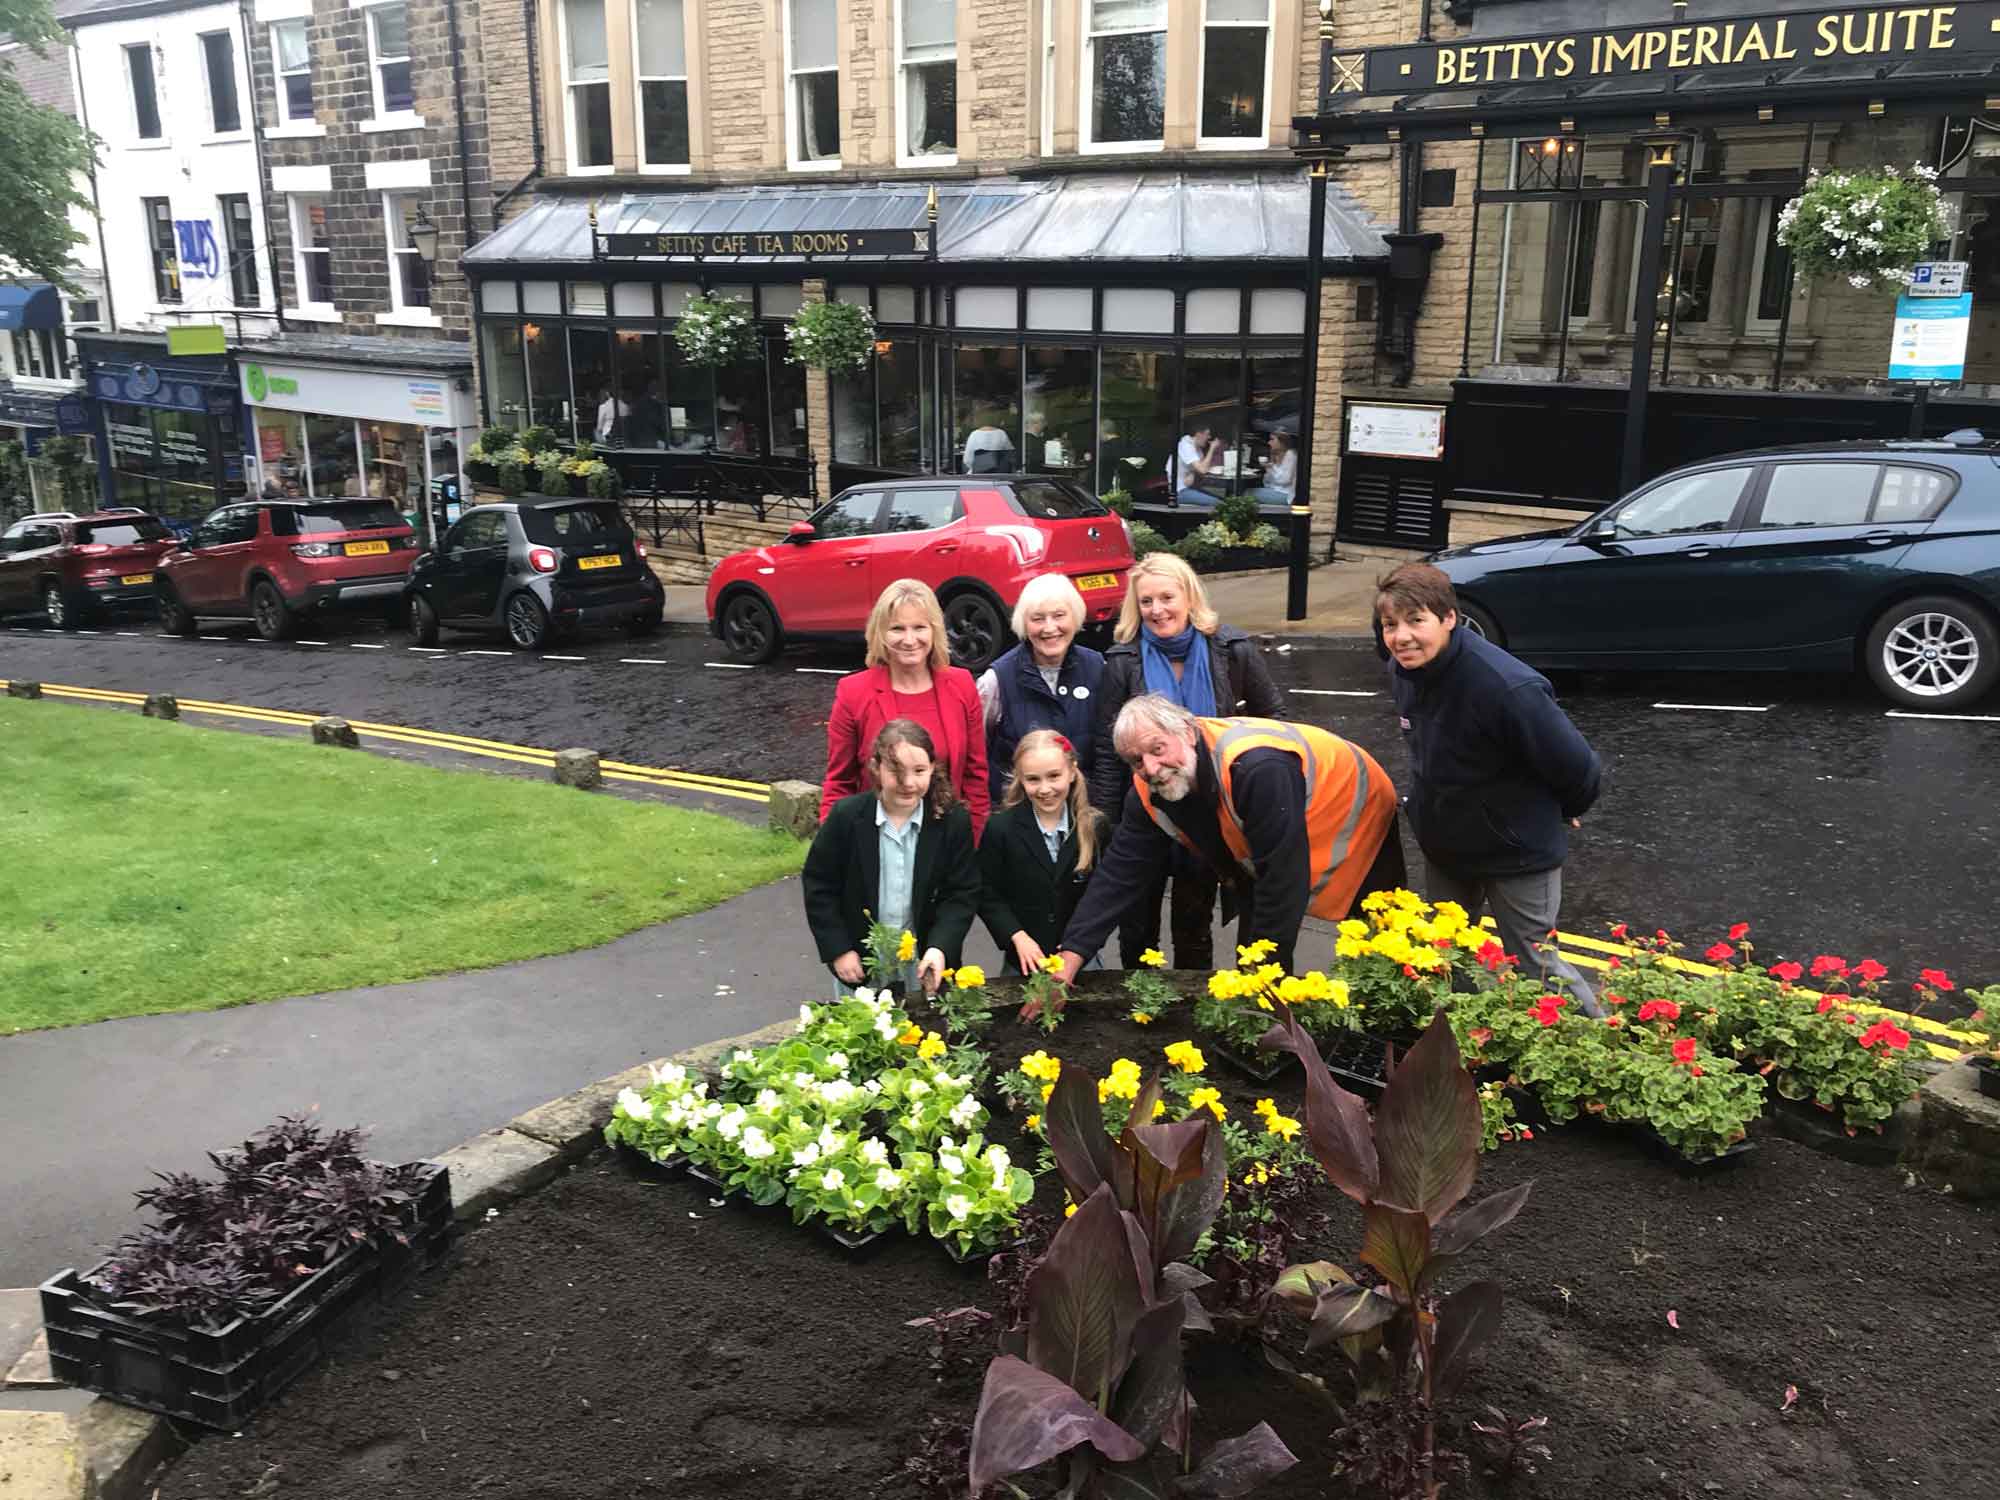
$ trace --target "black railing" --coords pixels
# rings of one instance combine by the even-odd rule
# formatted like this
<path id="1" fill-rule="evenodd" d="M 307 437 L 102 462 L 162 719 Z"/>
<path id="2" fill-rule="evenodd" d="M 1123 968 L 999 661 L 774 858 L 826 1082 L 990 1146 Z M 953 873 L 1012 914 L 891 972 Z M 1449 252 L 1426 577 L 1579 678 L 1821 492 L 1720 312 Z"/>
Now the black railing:
<path id="1" fill-rule="evenodd" d="M 818 507 L 816 467 L 810 456 L 800 460 L 759 458 L 717 453 L 660 453 L 626 450 L 601 454 L 618 470 L 629 501 L 664 499 L 698 502 L 712 516 L 722 504 L 749 506 L 761 522 L 775 515 L 803 519 Z"/>
<path id="2" fill-rule="evenodd" d="M 702 522 L 703 506 L 699 500 L 681 499 L 658 495 L 641 495 L 628 492 L 622 502 L 625 515 L 636 533 L 655 547 L 675 545 L 691 548 L 698 553 L 705 553 L 705 536 Z"/>

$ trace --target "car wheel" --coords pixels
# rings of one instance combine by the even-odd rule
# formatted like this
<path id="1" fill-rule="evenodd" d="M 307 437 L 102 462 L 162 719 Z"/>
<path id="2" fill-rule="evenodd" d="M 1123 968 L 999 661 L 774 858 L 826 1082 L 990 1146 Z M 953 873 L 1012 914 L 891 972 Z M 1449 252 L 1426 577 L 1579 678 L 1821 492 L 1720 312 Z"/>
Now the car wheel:
<path id="1" fill-rule="evenodd" d="M 511 596 L 503 613 L 508 637 L 515 646 L 525 650 L 538 650 L 547 644 L 550 633 L 550 623 L 547 611 L 532 593 L 521 591 Z"/>
<path id="2" fill-rule="evenodd" d="M 745 592 L 734 595 L 724 607 L 721 618 L 721 636 L 732 654 L 748 662 L 761 663 L 770 661 L 778 651 L 782 636 L 772 607 L 760 595 Z"/>
<path id="3" fill-rule="evenodd" d="M 984 595 L 974 592 L 965 592 L 954 596 L 943 605 L 951 662 L 975 674 L 982 673 L 1000 653 L 1005 644 L 1005 628 L 999 610 Z"/>
<path id="4" fill-rule="evenodd" d="M 1505 637 L 1498 623 L 1488 611 L 1461 599 L 1457 606 L 1457 612 L 1462 623 L 1474 633 L 1500 646 L 1505 646 Z"/>
<path id="5" fill-rule="evenodd" d="M 2000 669 L 2000 642 L 1993 620 L 1976 606 L 1945 596 L 1922 596 L 1898 603 L 1878 618 L 1867 638 L 1864 661 L 1875 685 L 1886 696 L 1907 708 L 1932 710 L 1951 709 L 1977 700 L 1990 690 Z"/>
<path id="6" fill-rule="evenodd" d="M 279 641 L 287 638 L 292 632 L 293 616 L 275 585 L 267 580 L 261 580 L 252 587 L 250 602 L 253 623 L 259 636 L 266 641 Z"/>
<path id="7" fill-rule="evenodd" d="M 70 601 L 58 584 L 52 581 L 44 585 L 42 595 L 42 607 L 49 626 L 54 629 L 75 630 L 81 625 L 81 610 L 72 606 Z"/>
<path id="8" fill-rule="evenodd" d="M 156 584 L 158 610 L 161 627 L 169 635 L 192 637 L 197 633 L 197 619 L 181 600 L 171 584 L 161 582 Z"/>
<path id="9" fill-rule="evenodd" d="M 435 610 L 421 594 L 413 594 L 410 598 L 407 617 L 407 624 L 417 643 L 426 646 L 435 646 L 439 637 L 439 620 Z"/>

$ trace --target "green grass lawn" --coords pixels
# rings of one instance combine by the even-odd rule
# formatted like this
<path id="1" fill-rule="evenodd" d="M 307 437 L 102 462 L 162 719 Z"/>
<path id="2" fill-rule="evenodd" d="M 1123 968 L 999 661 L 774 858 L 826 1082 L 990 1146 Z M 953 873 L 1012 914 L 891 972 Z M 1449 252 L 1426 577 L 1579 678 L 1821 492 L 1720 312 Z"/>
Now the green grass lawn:
<path id="1" fill-rule="evenodd" d="M 195 1010 L 470 969 L 595 945 L 648 924 L 705 908 L 801 867 L 803 844 L 711 813 L 647 804 L 483 773 L 443 771 L 354 751 L 203 728 L 87 706 L 0 700 L 0 1020 L 0 1034 L 141 1014 Z"/>

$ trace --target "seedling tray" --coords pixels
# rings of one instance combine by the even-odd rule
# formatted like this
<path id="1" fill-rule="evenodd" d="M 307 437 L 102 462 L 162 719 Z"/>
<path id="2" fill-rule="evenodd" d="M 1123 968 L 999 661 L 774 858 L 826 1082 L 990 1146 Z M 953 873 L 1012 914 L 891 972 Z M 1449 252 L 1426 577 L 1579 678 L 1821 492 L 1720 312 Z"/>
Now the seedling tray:
<path id="1" fill-rule="evenodd" d="M 107 1298 L 72 1267 L 49 1279 L 40 1289 L 52 1371 L 63 1383 L 109 1395 L 127 1404 L 219 1430 L 234 1430 L 311 1366 L 356 1312 L 394 1298 L 446 1251 L 454 1229 L 448 1170 L 426 1163 L 416 1200 L 405 1209 L 409 1245 L 359 1246 L 342 1253 L 270 1307 L 216 1329 L 190 1328 L 115 1311 Z"/>
<path id="2" fill-rule="evenodd" d="M 1337 1032 L 1319 1040 L 1323 1060 L 1337 1081 L 1352 1091 L 1371 1097 L 1379 1096 L 1388 1082 L 1388 1054 L 1390 1045 L 1385 1039 L 1361 1032 Z"/>
<path id="3" fill-rule="evenodd" d="M 892 1234 L 894 1230 L 857 1231 L 836 1226 L 823 1219 L 814 1219 L 814 1225 L 818 1232 L 852 1258 L 862 1258 Z"/>
<path id="4" fill-rule="evenodd" d="M 677 1179 L 686 1173 L 689 1161 L 683 1153 L 675 1152 L 657 1158 L 628 1145 L 621 1145 L 618 1149 L 619 1156 L 636 1175 L 645 1180 L 654 1181 L 668 1181 Z"/>
<path id="5" fill-rule="evenodd" d="M 1212 1051 L 1240 1073 L 1259 1083 L 1269 1083 L 1283 1072 L 1290 1060 L 1289 1055 L 1281 1052 L 1243 1054 L 1230 1046 L 1210 1038 L 1204 1038 L 1202 1045 L 1208 1050 Z"/>

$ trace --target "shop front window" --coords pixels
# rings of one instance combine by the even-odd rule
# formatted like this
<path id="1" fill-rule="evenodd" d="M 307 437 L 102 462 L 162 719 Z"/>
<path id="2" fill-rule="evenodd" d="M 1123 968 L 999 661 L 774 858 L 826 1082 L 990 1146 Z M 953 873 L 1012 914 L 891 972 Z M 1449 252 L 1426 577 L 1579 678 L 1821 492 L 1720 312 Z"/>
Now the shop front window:
<path id="1" fill-rule="evenodd" d="M 953 438 L 957 473 L 1017 472 L 1019 467 L 1020 393 L 1020 350 L 1016 344 L 999 345 L 961 345 L 956 349 L 953 388 Z"/>
<path id="2" fill-rule="evenodd" d="M 483 324 L 484 376 L 488 415 L 494 423 L 519 428 L 529 426 L 527 375 L 521 326 L 515 323 L 490 323 Z"/>
<path id="3" fill-rule="evenodd" d="M 858 371 L 837 372 L 829 381 L 829 401 L 833 432 L 833 453 L 835 463 L 870 465 L 876 464 L 875 372 L 872 366 Z"/>
<path id="4" fill-rule="evenodd" d="M 363 462 L 365 492 L 368 496 L 383 499 L 401 510 L 410 508 L 413 497 L 420 487 L 424 457 L 423 428 L 408 424 L 363 421 L 356 424 Z"/>
<path id="5" fill-rule="evenodd" d="M 192 412 L 155 410 L 152 414 L 158 454 L 159 502 L 168 516 L 190 517 L 203 513 L 216 502 L 213 420 L 205 415 Z"/>
<path id="6" fill-rule="evenodd" d="M 763 439 L 768 422 L 764 407 L 765 384 L 762 370 L 755 363 L 739 363 L 718 368 L 714 373 L 717 415 L 716 449 L 720 452 L 738 455 L 754 455 L 761 452 Z"/>
<path id="7" fill-rule="evenodd" d="M 1096 363 L 1095 352 L 1087 347 L 1030 346 L 1027 351 L 1026 399 L 1023 467 L 1026 472 L 1068 475 L 1090 483 L 1089 466 L 1092 458 Z"/>
<path id="8" fill-rule="evenodd" d="M 804 367 L 787 361 L 787 340 L 780 335 L 766 339 L 765 369 L 769 383 L 770 431 L 769 451 L 774 455 L 803 456 L 809 445 L 806 415 L 806 380 Z"/>
<path id="9" fill-rule="evenodd" d="M 113 475 L 114 493 L 119 504 L 153 511 L 158 503 L 157 465 L 151 411 L 146 408 L 117 403 L 106 403 L 104 409 Z"/>
<path id="10" fill-rule="evenodd" d="M 913 339 L 886 340 L 879 344 L 876 360 L 879 414 L 879 462 L 887 468 L 916 472 L 923 468 L 923 414 L 919 343 Z"/>
<path id="11" fill-rule="evenodd" d="M 603 447 L 614 442 L 622 412 L 614 389 L 610 334 L 605 329 L 571 326 L 568 331 L 571 386 L 576 408 L 576 441 L 591 441 Z"/>
<path id="12" fill-rule="evenodd" d="M 261 493 L 267 498 L 291 498 L 307 496 L 310 492 L 309 459 L 305 444 L 304 420 L 301 414 L 270 408 L 253 409 L 259 465 L 262 477 Z"/>
<path id="13" fill-rule="evenodd" d="M 523 329 L 532 420 L 535 425 L 547 425 L 566 440 L 574 441 L 567 348 L 561 326 L 529 322 Z"/>
<path id="14" fill-rule="evenodd" d="M 1222 446 L 1221 464 L 1212 471 L 1206 488 L 1220 490 L 1230 486 L 1241 464 L 1246 445 L 1241 411 L 1243 360 L 1238 350 L 1190 349 L 1186 354 L 1184 411 L 1179 431 L 1184 435 L 1205 428 Z"/>
<path id="15" fill-rule="evenodd" d="M 668 447 L 679 452 L 706 452 L 713 448 L 715 441 L 715 379 L 711 368 L 686 363 L 676 340 L 670 337 L 664 341 L 668 360 Z"/>
<path id="16" fill-rule="evenodd" d="M 1097 492 L 1122 490 L 1141 500 L 1156 501 L 1166 498 L 1168 461 L 1175 452 L 1178 374 L 1176 354 L 1164 349 L 1104 349 L 1101 358 L 1101 413 L 1098 438 Z"/>
<path id="17" fill-rule="evenodd" d="M 310 464 L 312 494 L 321 497 L 355 496 L 362 493 L 361 468 L 356 447 L 354 420 L 347 418 L 311 414 L 303 417 Z"/>
<path id="18" fill-rule="evenodd" d="M 631 449 L 661 450 L 666 447 L 666 406 L 661 393 L 662 349 L 663 335 L 635 330 L 618 330 L 613 344 L 618 392 L 622 408 L 620 429 L 615 446 Z"/>
<path id="19" fill-rule="evenodd" d="M 1261 447 L 1272 431 L 1297 436 L 1300 424 L 1304 378 L 1303 356 L 1298 352 L 1268 353 L 1257 352 L 1249 357 L 1249 402 L 1247 430 L 1252 440 Z"/>

